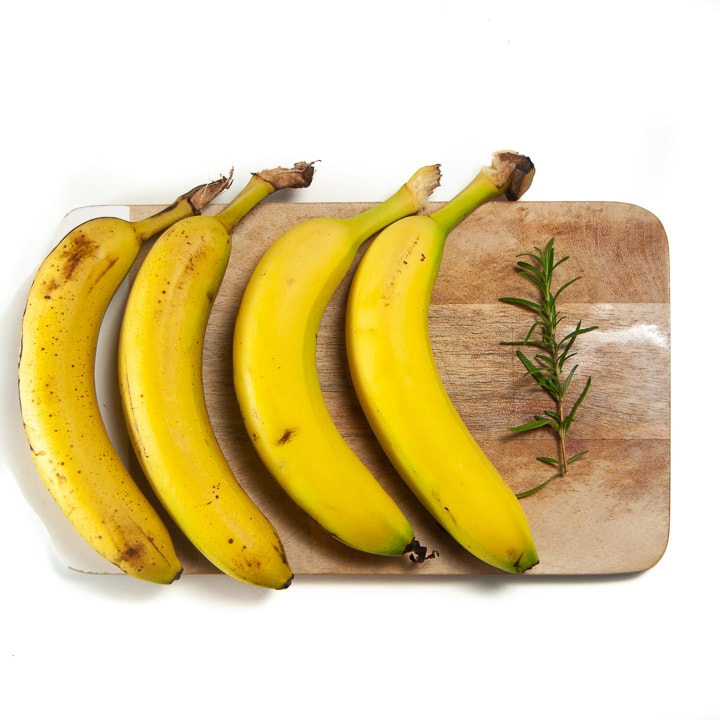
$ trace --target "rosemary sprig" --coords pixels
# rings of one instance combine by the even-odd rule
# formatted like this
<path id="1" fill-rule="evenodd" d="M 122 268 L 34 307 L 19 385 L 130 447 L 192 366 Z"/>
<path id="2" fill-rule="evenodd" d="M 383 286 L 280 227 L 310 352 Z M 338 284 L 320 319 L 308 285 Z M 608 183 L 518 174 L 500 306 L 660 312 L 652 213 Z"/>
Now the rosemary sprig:
<path id="1" fill-rule="evenodd" d="M 566 438 L 580 406 L 589 392 L 592 380 L 590 376 L 568 411 L 566 405 L 570 386 L 578 367 L 577 363 L 566 373 L 566 363 L 577 354 L 573 349 L 577 337 L 595 330 L 598 326 L 583 327 L 580 320 L 573 330 L 561 337 L 557 336 L 559 327 L 567 318 L 558 311 L 558 297 L 571 285 L 582 278 L 576 276 L 563 284 L 556 291 L 552 288 L 555 270 L 570 258 L 567 256 L 555 260 L 554 238 L 551 238 L 544 249 L 535 247 L 535 253 L 522 253 L 516 257 L 530 260 L 517 260 L 516 269 L 519 274 L 529 280 L 539 291 L 540 301 L 511 297 L 501 297 L 500 301 L 528 310 L 537 317 L 523 340 L 502 342 L 503 345 L 533 347 L 537 352 L 530 358 L 519 348 L 516 353 L 527 373 L 535 382 L 554 402 L 554 407 L 534 415 L 531 421 L 509 429 L 515 433 L 522 433 L 545 427 L 552 429 L 558 440 L 559 458 L 540 456 L 535 459 L 554 468 L 555 472 L 544 482 L 529 490 L 516 494 L 521 498 L 534 494 L 549 484 L 552 480 L 567 474 L 569 465 L 586 454 L 587 449 L 568 457 L 566 447 Z"/>

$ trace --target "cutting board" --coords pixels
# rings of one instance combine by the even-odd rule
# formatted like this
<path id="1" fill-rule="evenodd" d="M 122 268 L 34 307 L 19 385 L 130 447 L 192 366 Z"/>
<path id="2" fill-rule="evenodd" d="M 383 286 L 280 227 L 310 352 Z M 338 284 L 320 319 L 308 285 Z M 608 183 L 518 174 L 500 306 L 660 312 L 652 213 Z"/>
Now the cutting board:
<path id="1" fill-rule="evenodd" d="M 587 455 L 572 466 L 569 474 L 522 501 L 536 540 L 541 561 L 528 575 L 592 575 L 638 572 L 652 567 L 664 554 L 669 532 L 670 463 L 670 314 L 668 241 L 660 221 L 652 213 L 632 204 L 599 202 L 523 202 L 493 202 L 475 211 L 450 235 L 432 299 L 429 327 L 439 369 L 450 395 L 474 436 L 516 492 L 535 486 L 549 476 L 549 468 L 535 457 L 557 454 L 556 438 L 544 430 L 516 436 L 508 431 L 550 405 L 527 378 L 513 348 L 500 343 L 524 337 L 532 320 L 525 311 L 499 302 L 499 296 L 532 296 L 532 286 L 514 271 L 517 255 L 555 239 L 556 257 L 570 256 L 557 272 L 557 282 L 583 276 L 563 293 L 560 307 L 569 324 L 598 325 L 598 329 L 577 340 L 576 390 L 590 374 L 593 384 L 573 426 L 568 445 L 569 454 L 587 450 Z M 260 462 L 244 430 L 233 391 L 231 349 L 233 325 L 246 281 L 263 252 L 284 230 L 305 219 L 319 216 L 346 217 L 370 207 L 370 203 L 296 203 L 266 200 L 234 229 L 231 261 L 211 315 L 205 343 L 205 378 L 208 409 L 218 438 L 240 483 L 277 527 L 295 574 L 437 575 L 491 575 L 501 573 L 465 552 L 433 521 L 401 482 L 369 430 L 350 383 L 343 337 L 344 309 L 352 270 L 328 306 L 318 337 L 318 369 L 328 406 L 342 434 L 407 514 L 421 543 L 438 555 L 423 563 L 366 555 L 340 544 L 292 504 Z M 216 571 L 174 530 L 186 574 Z M 145 216 L 160 209 L 154 206 L 132 206 L 131 219 Z"/>

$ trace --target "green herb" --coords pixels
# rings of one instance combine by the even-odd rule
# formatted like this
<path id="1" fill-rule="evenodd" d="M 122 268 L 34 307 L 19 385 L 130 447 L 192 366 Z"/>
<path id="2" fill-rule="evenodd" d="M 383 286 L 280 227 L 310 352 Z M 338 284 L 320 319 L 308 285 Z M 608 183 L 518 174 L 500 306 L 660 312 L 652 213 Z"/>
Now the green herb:
<path id="1" fill-rule="evenodd" d="M 544 249 L 534 248 L 537 253 L 523 253 L 516 257 L 530 260 L 518 260 L 516 266 L 518 273 L 530 281 L 539 291 L 540 300 L 506 297 L 500 298 L 501 302 L 511 304 L 527 310 L 537 317 L 523 340 L 501 342 L 505 345 L 532 347 L 537 352 L 530 358 L 521 350 L 517 349 L 517 355 L 529 376 L 554 402 L 554 407 L 534 415 L 531 421 L 509 429 L 516 434 L 548 427 L 558 436 L 559 458 L 541 456 L 535 459 L 552 467 L 556 470 L 546 481 L 531 489 L 517 494 L 521 498 L 538 492 L 553 480 L 568 473 L 568 466 L 586 454 L 585 450 L 568 457 L 566 449 L 566 439 L 579 408 L 587 395 L 591 385 L 591 377 L 587 378 L 586 382 L 569 409 L 566 408 L 571 383 L 578 367 L 577 363 L 568 372 L 565 365 L 577 354 L 573 349 L 577 337 L 595 330 L 597 326 L 582 327 L 582 320 L 577 323 L 572 331 L 560 337 L 559 326 L 567 319 L 558 311 L 558 299 L 561 293 L 581 277 L 576 277 L 564 283 L 554 292 L 552 287 L 555 269 L 570 258 L 567 256 L 555 261 L 554 238 L 551 238 Z"/>

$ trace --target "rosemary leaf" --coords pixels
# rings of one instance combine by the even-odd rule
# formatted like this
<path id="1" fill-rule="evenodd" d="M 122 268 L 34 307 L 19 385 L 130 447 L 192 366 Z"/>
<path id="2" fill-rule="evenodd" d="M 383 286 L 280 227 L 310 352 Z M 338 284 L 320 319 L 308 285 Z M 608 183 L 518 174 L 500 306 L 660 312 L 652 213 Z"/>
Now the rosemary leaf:
<path id="1" fill-rule="evenodd" d="M 528 497 L 540 491 L 556 478 L 561 476 L 561 472 L 557 472 L 549 477 L 549 478 L 542 483 L 535 487 L 531 489 L 517 493 L 516 496 L 520 499 Z"/>
<path id="2" fill-rule="evenodd" d="M 566 462 L 568 465 L 573 462 L 579 459 L 585 455 L 587 454 L 588 450 L 584 450 L 580 452 L 579 452 L 568 458 L 567 458 Z"/>
<path id="3" fill-rule="evenodd" d="M 549 418 L 539 418 L 539 419 L 532 421 L 522 425 L 510 428 L 510 431 L 514 433 L 519 433 L 527 431 L 536 429 L 550 424 Z"/>
<path id="4" fill-rule="evenodd" d="M 500 298 L 500 301 L 511 304 L 513 304 L 533 310 L 539 312 L 543 308 L 538 303 L 527 300 L 515 298 Z"/>
<path id="5" fill-rule="evenodd" d="M 553 466 L 560 467 L 560 461 L 554 458 L 547 457 L 543 456 L 537 456 L 536 460 Z"/>
<path id="6" fill-rule="evenodd" d="M 592 378 L 588 377 L 585 384 L 583 389 L 577 398 L 570 411 L 567 416 L 566 420 L 569 424 L 573 421 L 577 411 L 583 401 L 589 390 L 591 385 Z"/>
<path id="7" fill-rule="evenodd" d="M 568 281 L 557 290 L 553 297 L 553 301 L 557 302 L 557 299 L 562 292 L 568 287 L 572 284 L 581 279 L 582 278 L 578 276 Z"/>

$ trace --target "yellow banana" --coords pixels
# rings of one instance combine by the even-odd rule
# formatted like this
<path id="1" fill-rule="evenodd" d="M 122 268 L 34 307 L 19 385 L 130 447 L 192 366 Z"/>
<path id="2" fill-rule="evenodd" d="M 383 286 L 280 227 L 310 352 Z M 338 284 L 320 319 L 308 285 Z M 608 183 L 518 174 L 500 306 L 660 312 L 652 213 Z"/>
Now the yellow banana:
<path id="1" fill-rule="evenodd" d="M 374 554 L 394 556 L 403 554 L 414 540 L 414 531 L 400 509 L 342 438 L 323 399 L 316 364 L 316 337 L 326 305 L 350 268 L 359 247 L 370 236 L 394 220 L 419 211 L 439 182 L 439 166 L 423 167 L 390 198 L 357 215 L 344 219 L 316 218 L 300 223 L 276 240 L 260 260 L 247 284 L 236 321 L 233 344 L 234 381 L 241 412 L 248 434 L 264 464 L 292 499 L 330 534 L 351 547 Z"/>
<path id="2" fill-rule="evenodd" d="M 152 488 L 184 534 L 207 559 L 223 572 L 240 581 L 272 588 L 285 588 L 291 583 L 292 574 L 281 542 L 269 520 L 260 511 L 239 484 L 214 435 L 206 407 L 202 373 L 203 340 L 214 299 L 225 274 L 231 250 L 231 229 L 258 203 L 280 187 L 306 187 L 312 180 L 313 166 L 302 163 L 289 170 L 279 168 L 252 175 L 246 186 L 225 209 L 214 215 L 204 215 L 182 220 L 161 234 L 145 258 L 132 285 L 121 326 L 119 350 L 119 378 L 123 409 L 134 450 Z"/>
<path id="3" fill-rule="evenodd" d="M 503 195 L 516 200 L 529 185 L 535 170 L 528 158 L 511 153 L 495 153 L 492 168 L 483 168 L 474 180 L 452 200 L 430 215 L 402 219 L 384 230 L 371 243 L 354 274 L 347 305 L 346 340 L 353 383 L 366 416 L 382 447 L 408 486 L 441 526 L 472 554 L 493 566 L 511 573 L 521 573 L 538 563 L 538 557 L 527 519 L 515 495 L 480 448 L 462 420 L 447 393 L 435 363 L 429 335 L 428 316 L 431 295 L 448 233 L 480 204 Z"/>
<path id="4" fill-rule="evenodd" d="M 98 404 L 95 383 L 95 358 L 100 327 L 108 305 L 135 260 L 142 243 L 180 219 L 196 213 L 227 187 L 229 180 L 223 179 L 197 188 L 178 198 L 175 203 L 152 217 L 133 222 L 107 216 L 85 222 L 66 235 L 41 264 L 30 289 L 23 318 L 19 368 L 19 394 L 23 423 L 35 464 L 45 485 L 75 528 L 99 554 L 131 576 L 158 583 L 170 583 L 180 574 L 181 566 L 164 523 L 132 479 L 110 441 Z"/>

